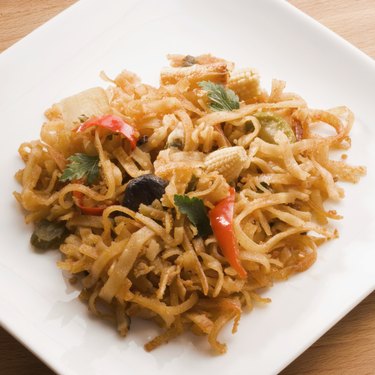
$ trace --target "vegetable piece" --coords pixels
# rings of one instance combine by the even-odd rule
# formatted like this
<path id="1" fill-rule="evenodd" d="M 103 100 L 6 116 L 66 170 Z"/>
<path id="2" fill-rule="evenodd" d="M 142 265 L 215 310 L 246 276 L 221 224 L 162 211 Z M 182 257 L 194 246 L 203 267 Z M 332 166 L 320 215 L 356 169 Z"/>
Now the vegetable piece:
<path id="1" fill-rule="evenodd" d="M 195 190 L 197 186 L 198 180 L 198 178 L 194 175 L 193 174 L 186 188 L 186 191 L 187 193 Z"/>
<path id="2" fill-rule="evenodd" d="M 100 116 L 110 111 L 109 101 L 105 90 L 99 87 L 95 87 L 66 98 L 60 101 L 57 105 L 61 112 L 62 116 L 67 128 L 71 129 L 75 127 L 77 123 L 81 121 L 83 113 L 88 118 L 95 116 Z"/>
<path id="3" fill-rule="evenodd" d="M 218 62 L 214 63 L 202 65 L 196 64 L 186 67 L 173 67 L 163 68 L 160 74 L 160 81 L 162 85 L 168 85 L 175 84 L 181 80 L 184 79 L 189 82 L 191 88 L 195 88 L 202 81 L 209 81 L 224 84 L 226 83 L 229 75 L 228 67 L 226 62 Z"/>
<path id="4" fill-rule="evenodd" d="M 259 112 L 254 114 L 254 115 L 258 120 L 261 126 L 258 136 L 266 142 L 275 144 L 275 136 L 278 131 L 282 131 L 287 137 L 291 143 L 296 142 L 296 138 L 294 133 L 291 127 L 285 119 L 278 115 L 271 112 Z"/>
<path id="5" fill-rule="evenodd" d="M 137 144 L 138 147 L 144 145 L 142 144 L 146 144 L 148 141 L 148 136 L 146 135 L 144 135 L 138 139 Z"/>
<path id="6" fill-rule="evenodd" d="M 65 169 L 60 177 L 60 181 L 64 182 L 66 181 L 79 180 L 85 178 L 89 185 L 93 183 L 98 179 L 99 175 L 99 156 L 90 156 L 86 154 L 82 153 L 77 153 L 72 155 L 68 158 L 69 162 L 68 166 Z"/>
<path id="7" fill-rule="evenodd" d="M 64 222 L 51 222 L 47 220 L 43 220 L 35 224 L 35 228 L 30 240 L 31 243 L 35 248 L 43 250 L 59 248 L 58 247 L 62 244 L 69 233 L 65 226 Z"/>
<path id="8" fill-rule="evenodd" d="M 199 236 L 206 237 L 212 233 L 210 222 L 207 215 L 207 211 L 201 199 L 195 197 L 191 198 L 186 195 L 179 195 L 175 194 L 174 197 L 174 202 L 177 207 L 181 213 L 186 214 L 192 224 L 197 227 Z"/>
<path id="9" fill-rule="evenodd" d="M 106 205 L 94 206 L 85 206 L 83 202 L 84 195 L 83 193 L 78 191 L 74 191 L 73 193 L 74 201 L 75 205 L 80 208 L 83 214 L 88 215 L 101 216 L 104 210 L 107 206 Z"/>
<path id="10" fill-rule="evenodd" d="M 179 122 L 173 130 L 169 135 L 167 139 L 166 147 L 169 148 L 176 148 L 181 150 L 184 148 L 185 140 L 185 131 L 182 122 Z"/>
<path id="11" fill-rule="evenodd" d="M 257 72 L 252 69 L 243 69 L 245 70 L 240 70 L 231 74 L 227 84 L 227 87 L 232 90 L 238 95 L 240 99 L 248 103 L 256 101 L 257 97 L 261 94 L 259 76 Z"/>
<path id="12" fill-rule="evenodd" d="M 235 92 L 230 89 L 226 89 L 224 86 L 208 81 L 201 81 L 198 85 L 208 93 L 208 97 L 210 100 L 210 108 L 214 111 L 231 111 L 237 109 L 240 107 L 239 103 L 239 99 Z"/>
<path id="13" fill-rule="evenodd" d="M 253 122 L 250 120 L 248 121 L 246 121 L 244 125 L 245 128 L 245 132 L 248 133 L 252 133 L 255 129 Z"/>
<path id="14" fill-rule="evenodd" d="M 132 210 L 136 212 L 141 204 L 149 205 L 156 199 L 160 199 L 163 195 L 165 193 L 165 189 L 168 184 L 168 182 L 152 174 L 146 174 L 133 179 L 129 181 L 126 188 L 124 197 L 123 202 L 123 206 L 127 207 Z"/>
<path id="15" fill-rule="evenodd" d="M 187 67 L 192 66 L 198 63 L 195 57 L 190 55 L 187 55 L 183 58 L 181 67 Z"/>
<path id="16" fill-rule="evenodd" d="M 241 264 L 239 258 L 239 251 L 233 228 L 234 202 L 235 200 L 235 190 L 231 187 L 229 196 L 220 202 L 209 212 L 209 216 L 212 229 L 224 256 L 232 267 L 236 270 L 240 278 L 246 278 L 247 273 Z"/>
<path id="17" fill-rule="evenodd" d="M 121 118 L 117 116 L 113 115 L 105 115 L 101 117 L 95 117 L 85 122 L 78 127 L 76 131 L 78 132 L 82 132 L 92 127 L 97 126 L 107 129 L 115 133 L 119 133 L 123 134 L 125 138 L 129 141 L 132 149 L 136 148 L 137 141 L 139 137 L 139 133 L 134 127 L 127 123 Z"/>
<path id="18" fill-rule="evenodd" d="M 228 183 L 234 180 L 239 176 L 243 169 L 247 168 L 249 165 L 249 158 L 247 154 L 245 149 L 241 146 L 234 146 L 232 147 L 227 147 L 219 149 L 207 155 L 204 164 L 207 172 L 216 171 L 222 175 Z"/>
<path id="19" fill-rule="evenodd" d="M 303 139 L 304 137 L 304 130 L 302 125 L 300 121 L 292 118 L 292 128 L 294 133 L 296 137 L 296 140 L 299 141 Z"/>
<path id="20" fill-rule="evenodd" d="M 221 64 L 226 64 L 228 71 L 232 71 L 234 67 L 234 64 L 223 59 L 215 57 L 209 54 L 205 54 L 197 56 L 188 55 L 174 54 L 168 54 L 167 57 L 169 61 L 171 67 L 187 67 L 198 64 L 199 65 L 212 65 L 220 63 Z"/>
<path id="21" fill-rule="evenodd" d="M 82 114 L 78 117 L 78 121 L 81 123 L 82 123 L 86 122 L 89 118 L 87 115 L 83 114 Z"/>

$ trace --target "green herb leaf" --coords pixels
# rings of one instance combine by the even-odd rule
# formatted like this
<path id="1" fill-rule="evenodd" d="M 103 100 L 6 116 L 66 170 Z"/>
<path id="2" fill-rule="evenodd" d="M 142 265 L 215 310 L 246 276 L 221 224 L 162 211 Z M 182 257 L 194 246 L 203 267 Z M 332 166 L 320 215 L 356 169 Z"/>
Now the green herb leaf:
<path id="1" fill-rule="evenodd" d="M 197 84 L 208 93 L 208 97 L 210 100 L 210 108 L 214 111 L 231 111 L 237 109 L 240 107 L 239 103 L 239 99 L 235 92 L 230 89 L 226 89 L 224 86 L 208 81 L 202 81 Z"/>
<path id="2" fill-rule="evenodd" d="M 90 156 L 86 154 L 81 153 L 77 153 L 72 155 L 68 158 L 69 162 L 68 166 L 64 170 L 60 178 L 61 182 L 76 180 L 86 178 L 88 184 L 92 184 L 98 179 L 99 175 L 99 156 Z"/>
<path id="3" fill-rule="evenodd" d="M 187 215 L 190 221 L 198 230 L 198 234 L 202 237 L 206 237 L 212 233 L 212 229 L 210 223 L 207 213 L 207 211 L 201 199 L 195 197 L 191 198 L 185 195 L 174 195 L 174 204 L 178 207 L 180 212 Z"/>

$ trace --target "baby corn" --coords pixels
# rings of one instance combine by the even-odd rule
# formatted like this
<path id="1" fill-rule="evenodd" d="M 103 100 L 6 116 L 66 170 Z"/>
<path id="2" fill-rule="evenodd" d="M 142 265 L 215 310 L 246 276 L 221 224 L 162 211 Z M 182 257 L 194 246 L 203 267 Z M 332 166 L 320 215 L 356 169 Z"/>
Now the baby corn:
<path id="1" fill-rule="evenodd" d="M 213 152 L 206 157 L 204 164 L 207 172 L 216 171 L 223 175 L 227 182 L 233 181 L 235 179 L 239 176 L 243 169 L 249 167 L 249 159 L 245 150 L 242 146 L 236 146 L 230 147 L 222 148 Z"/>
<path id="2" fill-rule="evenodd" d="M 240 100 L 247 102 L 254 102 L 260 94 L 259 76 L 257 72 L 251 69 L 245 69 L 232 73 L 227 83 L 227 87 L 235 92 L 239 96 Z"/>

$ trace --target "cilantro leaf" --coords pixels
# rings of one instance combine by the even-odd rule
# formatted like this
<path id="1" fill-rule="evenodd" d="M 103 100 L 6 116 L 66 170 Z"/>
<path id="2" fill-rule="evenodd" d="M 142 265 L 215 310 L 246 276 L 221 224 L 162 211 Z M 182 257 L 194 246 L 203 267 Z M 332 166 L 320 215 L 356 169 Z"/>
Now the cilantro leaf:
<path id="1" fill-rule="evenodd" d="M 206 209 L 201 199 L 195 197 L 191 198 L 185 195 L 179 195 L 175 194 L 174 197 L 174 204 L 178 207 L 180 212 L 187 215 L 190 221 L 198 230 L 198 234 L 203 237 L 207 237 L 208 235 L 212 234 L 212 231 Z"/>
<path id="2" fill-rule="evenodd" d="M 88 184 L 92 184 L 98 179 L 99 175 L 99 156 L 90 156 L 86 154 L 82 153 L 77 153 L 72 155 L 68 159 L 69 163 L 63 172 L 60 178 L 61 182 L 76 180 L 86 178 Z"/>
<path id="3" fill-rule="evenodd" d="M 223 85 L 218 84 L 208 81 L 202 81 L 197 84 L 208 93 L 208 97 L 210 100 L 210 108 L 214 111 L 231 111 L 237 109 L 240 107 L 239 103 L 239 99 L 233 90 L 225 88 Z"/>

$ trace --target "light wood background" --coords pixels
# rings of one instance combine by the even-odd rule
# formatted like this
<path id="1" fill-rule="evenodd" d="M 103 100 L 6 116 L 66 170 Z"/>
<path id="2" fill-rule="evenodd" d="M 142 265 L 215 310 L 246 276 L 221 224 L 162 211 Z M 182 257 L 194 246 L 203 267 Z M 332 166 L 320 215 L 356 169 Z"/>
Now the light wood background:
<path id="1" fill-rule="evenodd" d="M 304 375 L 308 374 L 331 375 L 337 374 L 344 375 L 375 375 L 375 293 L 373 293 L 283 371 L 280 375 Z M 375 0 L 291 0 L 290 2 L 355 45 L 373 58 L 375 58 Z M 0 0 L 0 52 L 4 50 L 61 11 L 76 1 L 74 0 Z M 0 327 L 0 373 L 4 375 L 53 375 L 53 372 L 5 331 Z"/>

